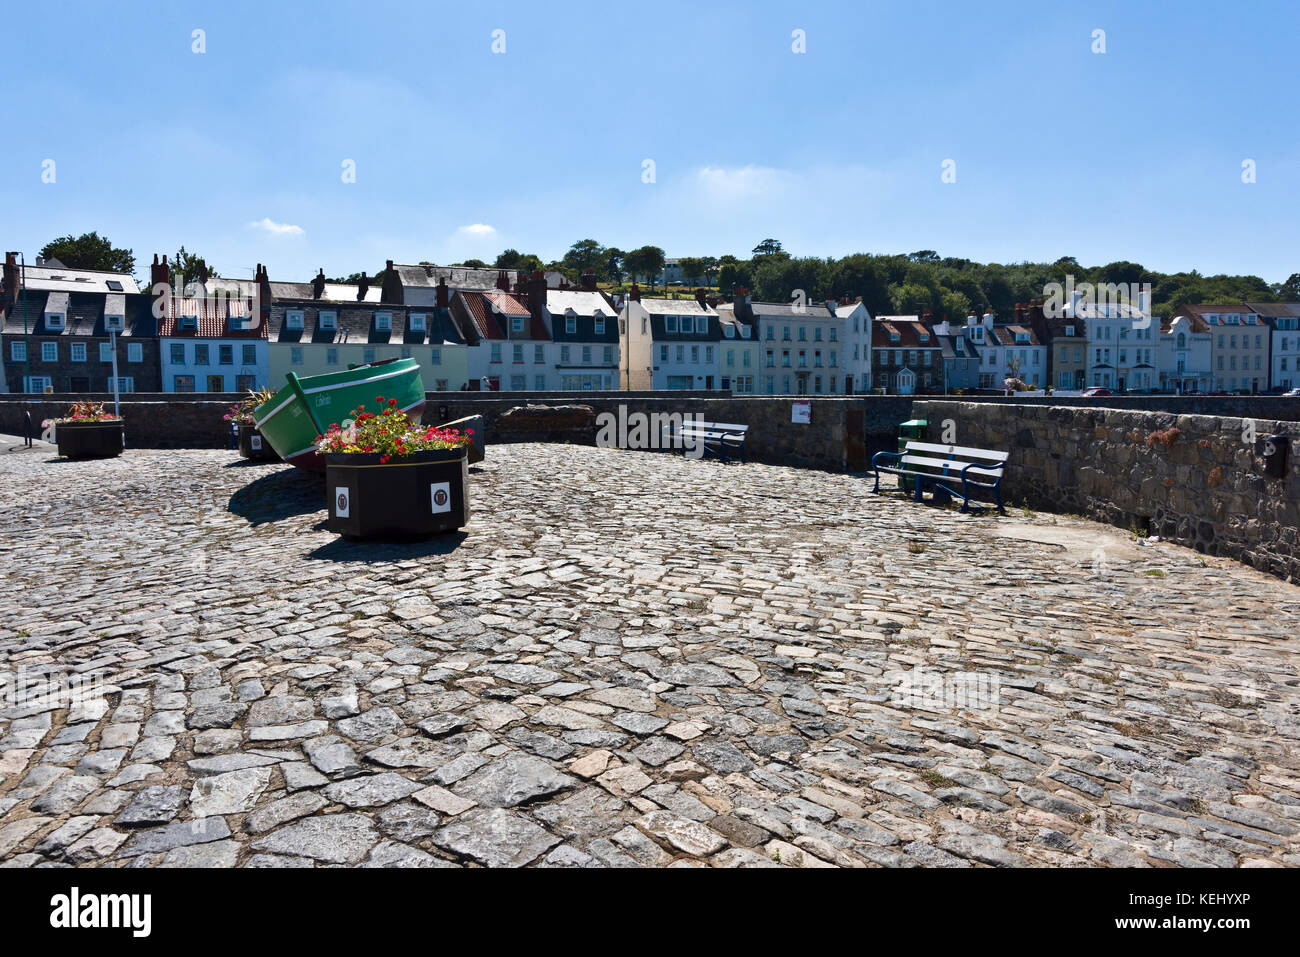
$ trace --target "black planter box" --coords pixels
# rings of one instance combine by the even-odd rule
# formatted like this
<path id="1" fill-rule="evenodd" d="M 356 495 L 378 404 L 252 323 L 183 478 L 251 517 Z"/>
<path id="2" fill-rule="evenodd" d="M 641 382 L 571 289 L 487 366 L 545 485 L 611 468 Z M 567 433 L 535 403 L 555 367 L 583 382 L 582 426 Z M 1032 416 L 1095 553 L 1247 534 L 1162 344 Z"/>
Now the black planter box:
<path id="1" fill-rule="evenodd" d="M 346 537 L 418 538 L 462 528 L 469 520 L 467 448 L 450 450 L 429 450 L 381 463 L 378 454 L 331 453 L 326 455 L 326 489 L 329 500 L 328 529 Z"/>
<path id="2" fill-rule="evenodd" d="M 280 457 L 266 440 L 256 426 L 240 423 L 238 433 L 239 453 L 241 457 L 256 461 L 279 461 Z"/>
<path id="3" fill-rule="evenodd" d="M 124 422 L 120 419 L 115 420 L 78 422 L 68 421 L 55 423 L 55 436 L 59 455 L 68 458 L 106 458 L 120 455 L 124 447 Z"/>

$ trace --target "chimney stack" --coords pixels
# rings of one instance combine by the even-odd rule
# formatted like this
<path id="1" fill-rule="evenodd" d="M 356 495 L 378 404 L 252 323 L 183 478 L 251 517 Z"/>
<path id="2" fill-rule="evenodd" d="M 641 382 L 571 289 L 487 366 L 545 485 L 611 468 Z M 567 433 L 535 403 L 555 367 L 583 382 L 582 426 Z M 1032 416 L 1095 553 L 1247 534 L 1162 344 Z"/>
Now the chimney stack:
<path id="1" fill-rule="evenodd" d="M 736 317 L 748 322 L 752 322 L 754 318 L 754 314 L 751 306 L 749 290 L 744 287 L 736 287 L 734 294 L 734 313 Z"/>
<path id="2" fill-rule="evenodd" d="M 628 299 L 631 301 L 640 301 L 641 297 L 641 293 L 638 285 L 634 281 L 628 294 Z"/>
<path id="3" fill-rule="evenodd" d="M 392 260 L 387 260 L 382 283 L 381 302 L 400 304 L 404 303 L 404 295 L 403 286 L 399 275 L 395 269 Z"/>
<path id="4" fill-rule="evenodd" d="M 511 289 L 508 273 L 505 269 L 499 269 L 495 287 L 505 293 L 510 293 Z"/>
<path id="5" fill-rule="evenodd" d="M 597 291 L 597 280 L 593 269 L 588 269 L 583 271 L 580 278 L 580 288 L 584 291 Z"/>
<path id="6" fill-rule="evenodd" d="M 326 279 L 323 270 L 322 266 L 318 272 L 317 276 L 312 279 L 312 289 L 313 299 L 318 300 L 322 298 L 324 288 L 326 283 Z"/>
<path id="7" fill-rule="evenodd" d="M 3 270 L 3 304 L 11 306 L 16 303 L 20 286 L 19 271 L 16 252 L 6 252 Z"/>
<path id="8" fill-rule="evenodd" d="M 436 288 L 436 308 L 441 309 L 447 308 L 449 304 L 449 289 L 446 284 L 445 277 L 440 277 Z"/>
<path id="9" fill-rule="evenodd" d="M 547 294 L 547 284 L 544 274 L 540 271 L 535 271 L 527 286 L 527 304 L 531 314 L 534 318 L 542 320 L 546 304 Z"/>
<path id="10" fill-rule="evenodd" d="M 362 271 L 358 282 L 357 301 L 364 301 L 370 286 L 370 281 L 365 271 Z"/>
<path id="11" fill-rule="evenodd" d="M 707 298 L 707 290 L 703 288 L 697 288 L 694 293 L 696 301 L 703 307 L 707 305 L 706 296 Z"/>

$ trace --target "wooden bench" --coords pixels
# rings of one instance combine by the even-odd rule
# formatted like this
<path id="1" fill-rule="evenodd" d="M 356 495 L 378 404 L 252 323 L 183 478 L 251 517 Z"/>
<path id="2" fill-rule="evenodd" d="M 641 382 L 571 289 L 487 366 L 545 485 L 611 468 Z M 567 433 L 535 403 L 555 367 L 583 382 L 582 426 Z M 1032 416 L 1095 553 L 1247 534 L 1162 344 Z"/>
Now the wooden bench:
<path id="1" fill-rule="evenodd" d="M 703 443 L 704 454 L 713 453 L 724 462 L 729 460 L 728 451 L 739 452 L 741 461 L 745 462 L 744 444 L 749 426 L 742 424 L 712 423 L 695 421 L 678 426 L 671 424 L 664 427 L 661 437 L 661 448 L 667 449 L 675 447 L 679 441 L 684 452 L 694 447 L 696 443 Z"/>
<path id="2" fill-rule="evenodd" d="M 922 501 L 922 492 L 927 485 L 933 487 L 933 498 L 946 501 L 949 496 L 960 496 L 963 501 L 961 512 L 969 512 L 974 496 L 992 497 L 999 513 L 1004 514 L 1000 486 L 1009 453 L 1004 452 L 912 441 L 908 441 L 903 452 L 878 452 L 873 456 L 872 465 L 875 472 L 875 493 L 880 491 L 880 476 L 881 472 L 910 477 L 915 486 L 915 501 Z"/>

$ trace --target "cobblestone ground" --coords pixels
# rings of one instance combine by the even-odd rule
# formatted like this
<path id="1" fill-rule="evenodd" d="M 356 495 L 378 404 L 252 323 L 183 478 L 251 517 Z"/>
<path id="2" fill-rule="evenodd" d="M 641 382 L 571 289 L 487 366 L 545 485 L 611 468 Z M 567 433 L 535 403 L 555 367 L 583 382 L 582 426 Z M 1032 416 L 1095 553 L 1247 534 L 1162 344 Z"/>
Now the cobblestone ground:
<path id="1" fill-rule="evenodd" d="M 1300 590 L 1241 567 L 1062 516 L 972 517 L 871 493 L 863 478 L 575 446 L 496 446 L 473 476 L 474 518 L 465 535 L 414 545 L 349 544 L 324 531 L 323 482 L 285 467 L 237 463 L 233 453 L 130 451 L 116 461 L 61 463 L 46 450 L 0 454 L 0 663 L 11 705 L 0 713 L 0 857 L 6 865 L 761 866 L 1279 865 L 1300 863 L 1300 691 L 1297 686 Z M 65 674 L 108 682 L 107 696 L 17 701 L 35 682 Z"/>

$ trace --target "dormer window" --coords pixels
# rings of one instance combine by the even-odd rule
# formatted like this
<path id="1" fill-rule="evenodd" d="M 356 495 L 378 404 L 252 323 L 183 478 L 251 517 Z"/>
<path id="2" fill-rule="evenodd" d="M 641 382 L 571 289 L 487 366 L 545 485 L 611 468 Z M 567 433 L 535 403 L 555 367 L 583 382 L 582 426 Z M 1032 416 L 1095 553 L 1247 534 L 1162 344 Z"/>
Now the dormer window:
<path id="1" fill-rule="evenodd" d="M 604 335 L 605 331 L 605 320 L 604 316 L 596 316 L 594 320 L 594 329 L 595 335 Z"/>
<path id="2" fill-rule="evenodd" d="M 729 324 L 723 325 L 723 327 L 726 338 L 730 339 L 735 337 L 735 330 L 733 326 Z"/>
<path id="3" fill-rule="evenodd" d="M 524 322 L 523 317 L 515 316 L 511 318 L 511 330 L 512 334 L 522 334 L 524 331 Z"/>
<path id="4" fill-rule="evenodd" d="M 304 321 L 304 313 L 301 311 L 288 311 L 286 314 L 286 328 L 293 330 L 299 330 L 303 329 Z"/>
<path id="5" fill-rule="evenodd" d="M 750 327 L 746 325 L 742 325 L 740 328 L 741 337 L 746 339 L 750 338 L 751 333 L 750 331 Z"/>
<path id="6" fill-rule="evenodd" d="M 45 318 L 46 326 L 51 329 L 57 329 L 61 330 L 65 328 L 65 318 L 63 314 L 57 313 L 46 313 Z"/>
<path id="7" fill-rule="evenodd" d="M 572 335 L 576 333 L 576 316 L 569 315 L 571 316 L 566 316 L 565 327 L 566 334 Z"/>
<path id="8" fill-rule="evenodd" d="M 708 330 L 708 318 L 705 316 L 700 316 L 695 319 L 696 332 L 700 334 L 707 334 Z"/>
<path id="9" fill-rule="evenodd" d="M 390 313 L 375 313 L 375 323 L 377 331 L 391 331 L 392 318 Z"/>
<path id="10" fill-rule="evenodd" d="M 1065 328 L 1065 336 L 1069 337 L 1073 337 L 1075 334 L 1075 325 L 1067 325 Z"/>
<path id="11" fill-rule="evenodd" d="M 328 312 L 319 312 L 318 326 L 323 330 L 335 330 L 337 327 L 337 313 L 332 311 Z M 299 313 L 300 321 L 301 323 L 301 313 Z M 299 324 L 298 328 L 302 327 Z"/>
<path id="12" fill-rule="evenodd" d="M 900 341 L 900 334 L 897 332 L 889 332 L 889 342 L 896 343 Z"/>
<path id="13" fill-rule="evenodd" d="M 668 333 L 674 333 L 678 332 L 678 326 L 677 317 L 673 316 L 669 316 L 665 318 L 665 331 Z"/>
<path id="14" fill-rule="evenodd" d="M 954 349 L 956 354 L 964 356 L 964 341 L 960 338 L 956 338 L 954 341 Z"/>
<path id="15" fill-rule="evenodd" d="M 929 343 L 929 334 L 925 332 L 921 332 L 919 335 L 919 341 L 922 343 Z"/>
<path id="16" fill-rule="evenodd" d="M 425 327 L 426 318 L 425 314 L 419 313 L 414 313 L 409 315 L 408 326 L 412 331 L 425 331 Z"/>
<path id="17" fill-rule="evenodd" d="M 119 333 L 124 331 L 124 316 L 106 315 L 104 320 L 105 324 L 105 330 L 109 332 L 115 332 Z"/>
<path id="18" fill-rule="evenodd" d="M 1017 344 L 1029 344 L 1029 338 L 1028 334 L 1024 333 L 1016 333 L 1015 340 Z"/>

